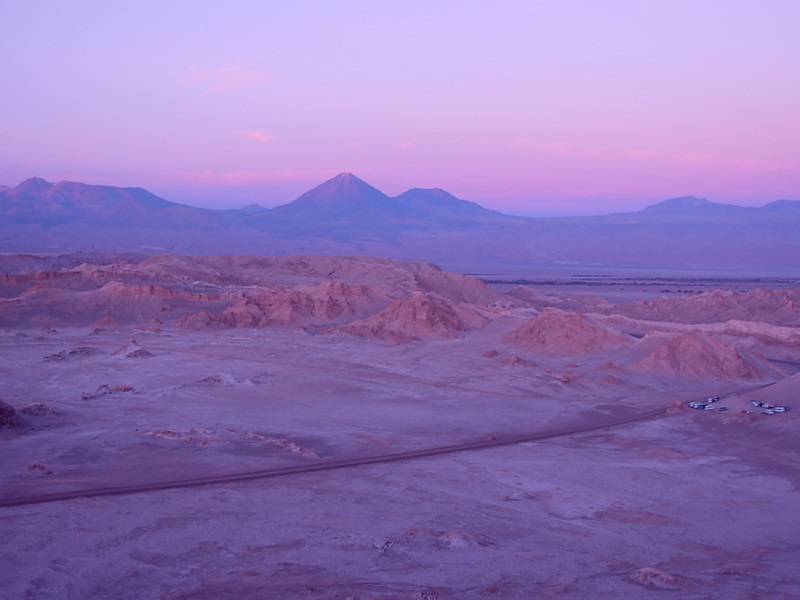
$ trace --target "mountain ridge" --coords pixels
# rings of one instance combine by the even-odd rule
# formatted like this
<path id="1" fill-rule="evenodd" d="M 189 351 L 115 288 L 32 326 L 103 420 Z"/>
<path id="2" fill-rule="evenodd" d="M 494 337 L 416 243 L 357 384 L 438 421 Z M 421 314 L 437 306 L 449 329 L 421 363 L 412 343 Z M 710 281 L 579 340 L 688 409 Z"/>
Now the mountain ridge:
<path id="1" fill-rule="evenodd" d="M 416 216 L 413 211 L 409 211 L 395 202 L 387 195 L 351 173 L 341 173 L 310 190 L 289 203 L 275 207 L 269 211 L 269 215 L 315 222 L 344 221 L 361 218 L 385 220 L 393 220 Z"/>
<path id="2" fill-rule="evenodd" d="M 0 188 L 0 252 L 44 253 L 69 251 L 164 252 L 200 255 L 225 254 L 281 255 L 306 253 L 364 255 L 405 260 L 425 260 L 444 264 L 569 265 L 603 265 L 693 268 L 744 268 L 800 270 L 800 201 L 778 200 L 761 207 L 737 207 L 688 196 L 666 200 L 639 211 L 587 217 L 558 217 L 536 218 L 507 215 L 458 198 L 441 189 L 412 189 L 392 198 L 350 173 L 343 173 L 313 188 L 292 202 L 272 208 L 257 206 L 223 210 L 197 208 L 164 200 L 141 188 L 119 188 L 70 182 L 51 183 L 39 178 L 30 178 L 14 188 Z"/>
<path id="3" fill-rule="evenodd" d="M 0 208 L 6 203 L 31 194 L 43 194 L 65 200 L 74 205 L 74 193 L 92 190 L 97 198 L 102 191 L 109 195 L 102 201 L 113 200 L 123 194 L 147 204 L 165 207 L 183 207 L 220 214 L 270 212 L 289 214 L 298 214 L 329 205 L 356 198 L 359 202 L 393 202 L 420 212 L 437 212 L 452 217 L 452 207 L 478 215 L 530 220 L 605 217 L 620 215 L 709 211 L 719 211 L 800 210 L 800 200 L 780 199 L 768 202 L 761 206 L 742 206 L 726 203 L 720 203 L 689 195 L 669 198 L 635 211 L 571 217 L 567 216 L 531 217 L 509 214 L 485 207 L 478 203 L 461 199 L 440 188 L 412 188 L 392 198 L 350 172 L 343 172 L 302 194 L 295 200 L 269 208 L 255 202 L 240 208 L 224 209 L 201 208 L 164 199 L 143 188 L 135 186 L 115 186 L 67 181 L 52 182 L 36 176 L 28 178 L 16 186 L 0 185 Z"/>

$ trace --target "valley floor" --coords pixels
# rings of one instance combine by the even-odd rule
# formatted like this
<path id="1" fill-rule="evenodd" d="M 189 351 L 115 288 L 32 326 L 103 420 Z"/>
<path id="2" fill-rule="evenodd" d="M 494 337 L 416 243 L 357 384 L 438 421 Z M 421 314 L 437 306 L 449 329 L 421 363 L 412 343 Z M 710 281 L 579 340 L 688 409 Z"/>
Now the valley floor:
<path id="1" fill-rule="evenodd" d="M 194 331 L 169 327 L 7 329 L 0 337 L 2 397 L 16 407 L 23 427 L 1 432 L 0 501 L 45 493 L 298 465 L 550 430 L 671 405 L 666 416 L 634 424 L 537 442 L 416 460 L 220 485 L 0 508 L 3 573 L 0 596 L 29 599 L 98 598 L 187 600 L 228 598 L 279 599 L 678 598 L 795 598 L 800 596 L 799 407 L 800 381 L 790 360 L 784 381 L 728 382 L 643 373 L 611 378 L 599 365 L 531 356 L 502 342 L 519 320 L 499 318 L 464 338 L 400 344 L 342 334 L 283 328 Z M 791 406 L 782 415 L 743 414 L 752 398 Z M 718 394 L 729 412 L 690 410 L 684 403 Z M 134 338 L 142 353 L 116 353 Z"/>

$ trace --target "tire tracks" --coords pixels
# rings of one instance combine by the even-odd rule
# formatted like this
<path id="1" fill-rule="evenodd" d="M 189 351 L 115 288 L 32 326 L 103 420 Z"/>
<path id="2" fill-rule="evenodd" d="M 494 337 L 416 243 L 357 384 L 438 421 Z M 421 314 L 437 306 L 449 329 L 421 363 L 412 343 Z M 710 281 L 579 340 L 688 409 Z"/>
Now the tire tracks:
<path id="1" fill-rule="evenodd" d="M 414 460 L 464 452 L 484 450 L 523 443 L 545 440 L 604 429 L 664 416 L 668 410 L 668 406 L 613 419 L 549 431 L 517 435 L 509 437 L 483 440 L 395 453 L 319 462 L 311 464 L 242 472 L 150 483 L 103 487 L 6 498 L 0 498 L 0 507 L 14 507 L 84 498 L 118 496 L 173 489 L 187 488 L 243 482 L 372 465 Z"/>

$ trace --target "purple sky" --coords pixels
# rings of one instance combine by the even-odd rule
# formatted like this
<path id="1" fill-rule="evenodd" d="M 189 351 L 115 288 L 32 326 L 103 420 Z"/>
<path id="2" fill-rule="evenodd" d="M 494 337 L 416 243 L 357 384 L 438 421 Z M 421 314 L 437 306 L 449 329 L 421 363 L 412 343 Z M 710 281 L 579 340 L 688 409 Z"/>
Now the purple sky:
<path id="1" fill-rule="evenodd" d="M 392 196 L 412 187 L 441 187 L 456 195 L 505 212 L 533 215 L 588 214 L 637 209 L 672 196 L 695 195 L 719 202 L 758 206 L 774 199 L 800 199 L 800 3 L 796 0 L 723 0 L 317 1 L 145 1 L 135 2 L 27 0 L 3 3 L 0 43 L 0 184 L 13 186 L 29 177 L 146 188 L 171 201 L 214 208 L 284 204 L 337 173 L 348 170 Z"/>

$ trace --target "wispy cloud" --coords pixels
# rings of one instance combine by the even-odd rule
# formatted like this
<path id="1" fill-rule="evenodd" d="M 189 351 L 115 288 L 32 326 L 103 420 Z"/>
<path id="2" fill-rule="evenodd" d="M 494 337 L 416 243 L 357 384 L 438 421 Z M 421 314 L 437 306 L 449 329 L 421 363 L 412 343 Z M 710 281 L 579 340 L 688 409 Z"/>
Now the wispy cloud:
<path id="1" fill-rule="evenodd" d="M 778 173 L 785 172 L 789 172 L 793 170 L 797 170 L 796 166 L 786 163 L 769 160 L 750 160 L 741 162 L 738 166 L 741 170 L 753 172 Z"/>
<path id="2" fill-rule="evenodd" d="M 624 152 L 625 156 L 637 160 L 651 160 L 658 157 L 662 154 L 657 151 L 652 150 L 636 149 L 628 150 Z"/>
<path id="3" fill-rule="evenodd" d="M 682 162 L 701 165 L 704 164 L 710 164 L 718 160 L 718 155 L 713 153 L 690 152 L 676 155 L 675 158 Z"/>
<path id="4" fill-rule="evenodd" d="M 254 184 L 260 182 L 263 176 L 262 173 L 255 171 L 246 171 L 222 172 L 211 170 L 205 170 L 201 171 L 185 172 L 179 175 L 179 179 L 183 182 L 191 185 L 210 186 L 214 187 L 219 186 L 234 186 Z"/>
<path id="5" fill-rule="evenodd" d="M 197 171 L 189 171 L 178 173 L 176 177 L 177 181 L 185 185 L 200 187 L 229 187 L 259 185 L 305 181 L 313 182 L 331 177 L 331 173 L 327 171 L 294 169 L 279 169 L 262 171 L 258 170 L 220 171 L 208 169 Z"/>
<path id="6" fill-rule="evenodd" d="M 250 139 L 260 142 L 268 142 L 275 141 L 278 139 L 276 137 L 265 132 L 258 130 L 245 130 L 240 132 L 241 135 Z"/>
<path id="7" fill-rule="evenodd" d="M 538 145 L 538 150 L 548 153 L 562 155 L 568 155 L 573 153 L 572 147 L 566 142 L 557 141 Z"/>
<path id="8" fill-rule="evenodd" d="M 405 149 L 412 147 L 412 143 L 407 141 L 403 142 L 395 142 L 390 145 L 394 147 L 396 148 Z"/>
<path id="9" fill-rule="evenodd" d="M 193 64 L 189 69 L 190 73 L 184 80 L 188 85 L 199 86 L 212 93 L 248 88 L 269 80 L 268 75 L 261 69 L 248 63 L 242 62 L 220 66 L 210 69 L 205 69 Z"/>
<path id="10" fill-rule="evenodd" d="M 605 155 L 604 149 L 597 147 L 577 147 L 565 141 L 560 141 L 544 142 L 531 138 L 519 138 L 512 141 L 510 145 L 514 150 L 564 156 L 571 156 L 589 158 L 595 158 Z"/>

